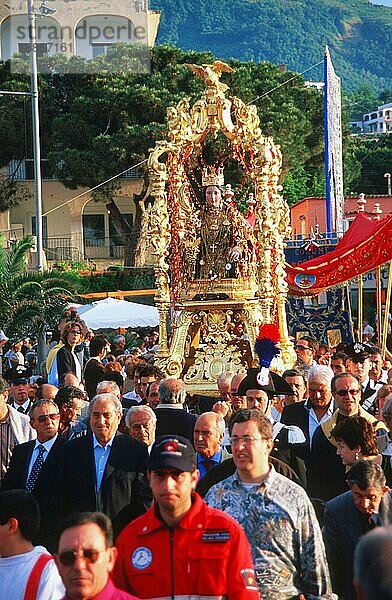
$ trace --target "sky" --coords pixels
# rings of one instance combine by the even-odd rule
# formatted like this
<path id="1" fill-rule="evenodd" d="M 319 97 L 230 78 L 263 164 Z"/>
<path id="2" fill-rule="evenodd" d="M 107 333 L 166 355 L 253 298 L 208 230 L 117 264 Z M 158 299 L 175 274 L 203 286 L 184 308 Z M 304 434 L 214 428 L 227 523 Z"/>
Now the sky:
<path id="1" fill-rule="evenodd" d="M 373 4 L 384 5 L 382 6 L 392 7 L 392 0 L 371 0 L 369 1 Z"/>

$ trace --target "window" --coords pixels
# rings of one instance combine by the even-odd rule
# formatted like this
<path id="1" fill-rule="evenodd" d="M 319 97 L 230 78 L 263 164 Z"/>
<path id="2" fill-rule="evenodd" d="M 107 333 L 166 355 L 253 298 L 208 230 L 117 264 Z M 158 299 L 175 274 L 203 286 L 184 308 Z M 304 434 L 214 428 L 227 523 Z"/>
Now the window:
<path id="1" fill-rule="evenodd" d="M 100 215 L 83 215 L 83 230 L 85 245 L 88 246 L 93 246 L 95 247 L 104 246 L 105 239 L 104 216 L 103 214 Z"/>
<path id="2" fill-rule="evenodd" d="M 92 55 L 94 59 L 100 55 L 108 54 L 107 53 L 108 48 L 112 45 L 112 44 L 93 43 L 92 46 Z"/>

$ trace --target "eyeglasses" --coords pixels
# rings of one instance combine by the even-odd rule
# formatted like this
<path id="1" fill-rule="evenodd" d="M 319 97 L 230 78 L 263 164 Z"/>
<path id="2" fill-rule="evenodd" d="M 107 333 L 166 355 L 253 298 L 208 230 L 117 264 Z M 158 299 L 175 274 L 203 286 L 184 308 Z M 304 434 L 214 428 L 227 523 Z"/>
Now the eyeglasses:
<path id="1" fill-rule="evenodd" d="M 61 552 L 58 556 L 59 562 L 64 566 L 73 566 L 77 558 L 83 557 L 85 561 L 91 564 L 96 563 L 100 554 L 105 550 L 82 549 L 79 552 L 72 550 Z"/>
<path id="2" fill-rule="evenodd" d="M 266 438 L 256 438 L 252 436 L 244 435 L 246 436 L 231 436 L 230 438 L 230 442 L 232 446 L 237 445 L 242 442 L 243 444 L 247 446 L 251 445 L 256 441 L 266 440 Z"/>
<path id="3" fill-rule="evenodd" d="M 354 397 L 358 395 L 360 393 L 360 389 L 353 389 L 349 390 L 338 390 L 334 393 L 340 397 L 343 397 L 349 394 Z"/>
<path id="4" fill-rule="evenodd" d="M 40 423 L 44 423 L 49 419 L 53 421 L 58 420 L 56 419 L 60 418 L 60 414 L 58 413 L 54 413 L 50 414 L 47 414 L 41 415 L 37 417 L 34 417 L 34 420 L 36 420 Z"/>
<path id="5" fill-rule="evenodd" d="M 295 348 L 293 349 L 302 351 L 305 350 L 309 350 L 312 348 L 299 344 L 298 344 L 293 347 Z"/>

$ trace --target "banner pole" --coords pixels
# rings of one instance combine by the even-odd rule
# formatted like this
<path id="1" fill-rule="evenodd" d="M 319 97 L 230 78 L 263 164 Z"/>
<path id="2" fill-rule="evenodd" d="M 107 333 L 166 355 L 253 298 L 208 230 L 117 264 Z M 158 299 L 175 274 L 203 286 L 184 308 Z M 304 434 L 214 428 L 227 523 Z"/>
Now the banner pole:
<path id="1" fill-rule="evenodd" d="M 362 342 L 363 336 L 362 332 L 363 330 L 363 278 L 361 274 L 358 278 L 358 338 L 359 342 Z"/>
<path id="2" fill-rule="evenodd" d="M 391 271 L 392 261 L 389 261 L 388 268 L 388 279 L 386 299 L 385 306 L 385 313 L 383 326 L 382 347 L 382 358 L 384 359 L 386 354 L 387 346 L 388 329 L 390 324 L 389 321 L 389 313 L 391 297 L 392 282 Z"/>

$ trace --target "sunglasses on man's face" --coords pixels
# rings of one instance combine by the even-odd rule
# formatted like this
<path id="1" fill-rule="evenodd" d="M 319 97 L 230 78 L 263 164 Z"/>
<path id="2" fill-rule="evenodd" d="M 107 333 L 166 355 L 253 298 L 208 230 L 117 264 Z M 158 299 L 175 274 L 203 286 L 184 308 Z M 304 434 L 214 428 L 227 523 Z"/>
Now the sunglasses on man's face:
<path id="1" fill-rule="evenodd" d="M 303 351 L 304 350 L 309 350 L 310 348 L 306 346 L 299 344 L 297 344 L 293 347 L 297 350 Z"/>
<path id="2" fill-rule="evenodd" d="M 79 552 L 71 550 L 61 552 L 58 556 L 59 562 L 64 566 L 73 566 L 77 558 L 82 557 L 87 562 L 91 564 L 96 563 L 100 554 L 105 550 L 83 549 Z"/>
<path id="3" fill-rule="evenodd" d="M 40 423 L 44 423 L 49 419 L 52 421 L 54 421 L 61 417 L 59 413 L 52 413 L 50 414 L 39 415 L 38 417 L 34 417 L 34 420 L 36 420 Z"/>
<path id="4" fill-rule="evenodd" d="M 334 393 L 337 395 L 341 397 L 343 397 L 350 394 L 350 395 L 354 397 L 358 395 L 360 393 L 360 389 L 352 389 L 348 390 L 338 390 Z"/>

